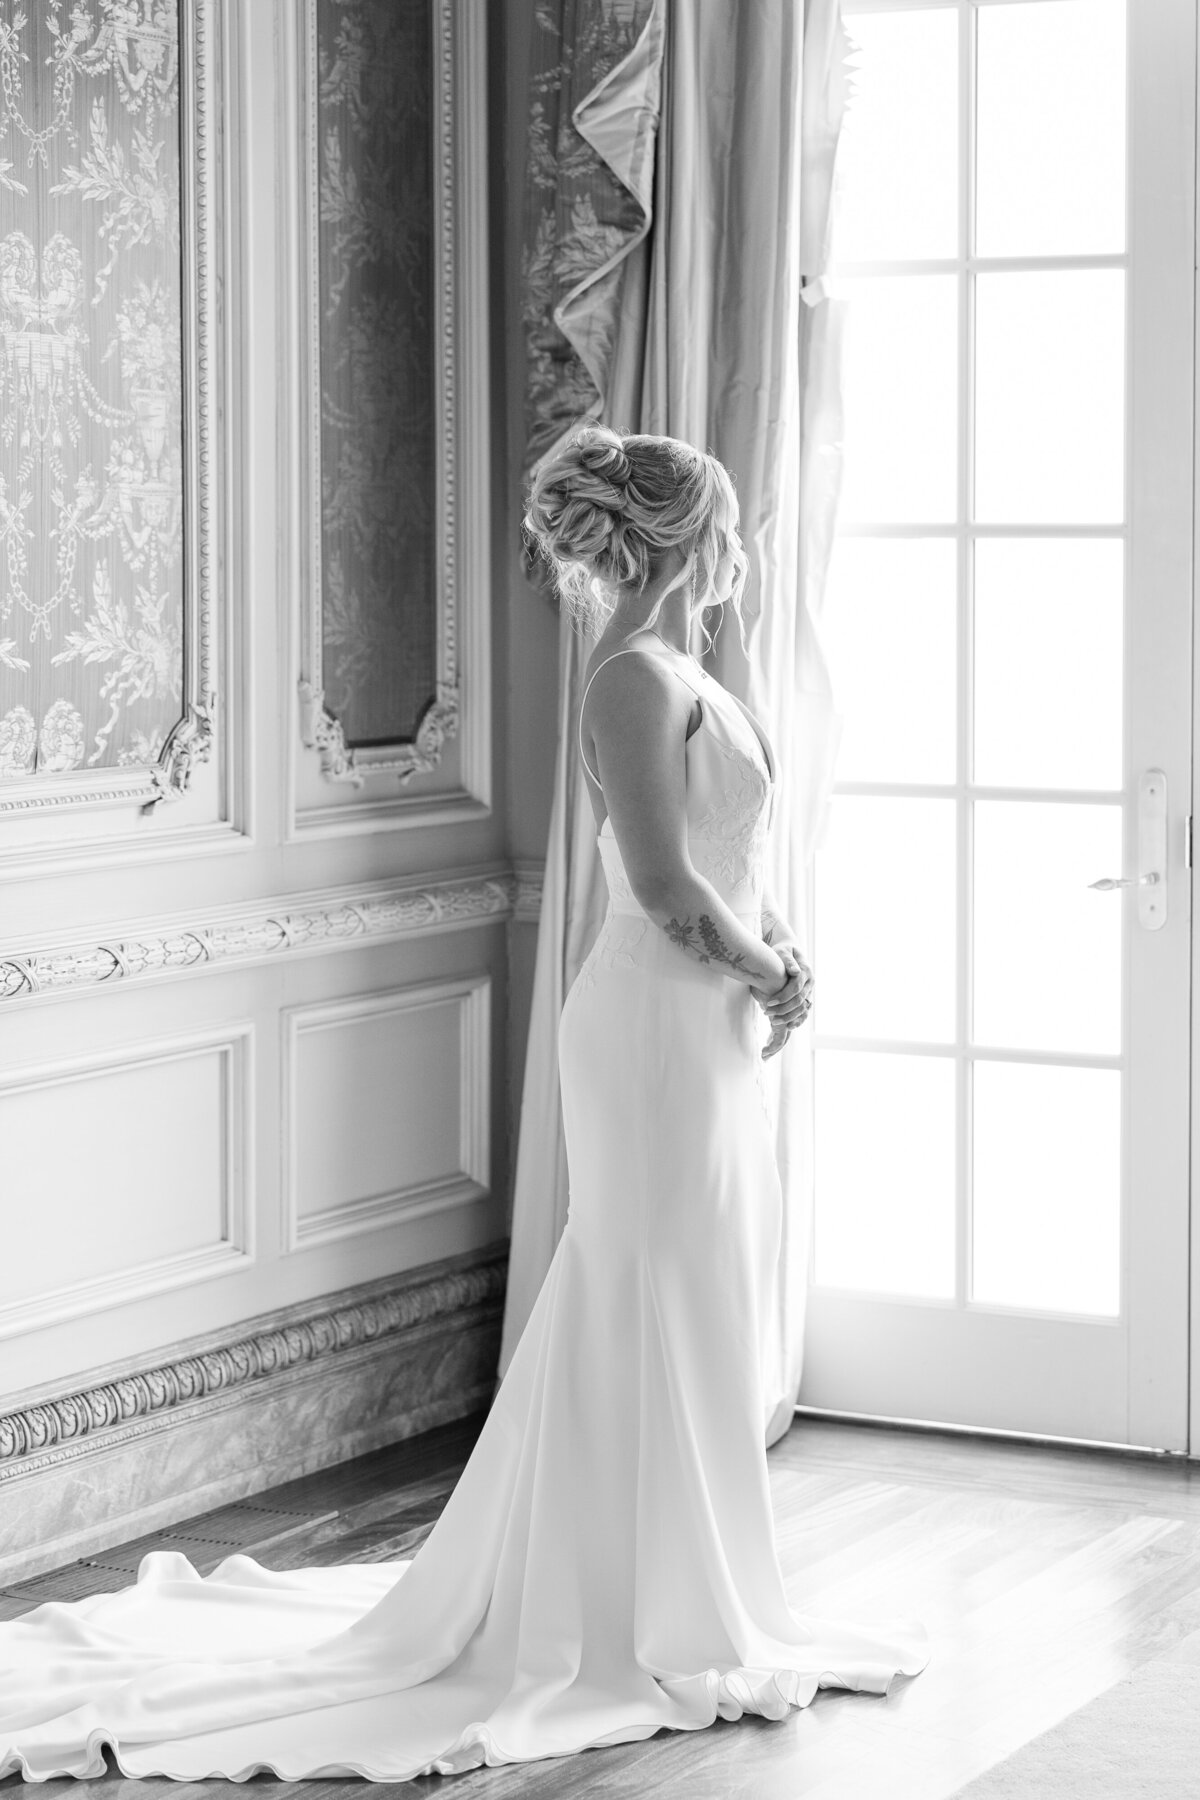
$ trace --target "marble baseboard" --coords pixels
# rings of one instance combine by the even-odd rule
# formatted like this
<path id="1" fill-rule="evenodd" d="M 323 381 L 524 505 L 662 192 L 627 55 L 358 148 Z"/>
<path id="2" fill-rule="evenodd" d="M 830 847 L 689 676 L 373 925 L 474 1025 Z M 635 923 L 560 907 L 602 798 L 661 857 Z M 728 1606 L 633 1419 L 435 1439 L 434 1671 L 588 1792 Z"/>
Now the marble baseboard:
<path id="1" fill-rule="evenodd" d="M 52 1394 L 23 1396 L 0 1417 L 0 1584 L 6 1585 L 473 1412 L 491 1403 L 499 1354 L 506 1248 L 494 1246 L 268 1314 L 94 1375 Z"/>

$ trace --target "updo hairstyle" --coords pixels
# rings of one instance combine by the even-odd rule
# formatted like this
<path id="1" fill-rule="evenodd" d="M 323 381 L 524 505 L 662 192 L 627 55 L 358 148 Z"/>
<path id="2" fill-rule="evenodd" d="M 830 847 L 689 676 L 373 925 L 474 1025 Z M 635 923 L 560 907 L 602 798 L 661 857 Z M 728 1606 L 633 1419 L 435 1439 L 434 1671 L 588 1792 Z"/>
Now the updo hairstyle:
<path id="1" fill-rule="evenodd" d="M 559 593 L 575 621 L 590 635 L 598 635 L 613 612 L 621 590 L 641 591 L 658 571 L 665 553 L 677 547 L 684 552 L 683 568 L 660 595 L 645 624 L 652 627 L 668 595 L 682 587 L 693 591 L 695 612 L 715 603 L 712 593 L 721 556 L 732 550 L 736 567 L 729 602 L 740 621 L 748 564 L 734 526 L 724 529 L 722 501 L 736 519 L 736 500 L 729 474 L 717 459 L 673 437 L 619 433 L 605 426 L 587 426 L 556 449 L 539 468 L 531 485 L 524 521 L 526 533 L 553 569 Z"/>

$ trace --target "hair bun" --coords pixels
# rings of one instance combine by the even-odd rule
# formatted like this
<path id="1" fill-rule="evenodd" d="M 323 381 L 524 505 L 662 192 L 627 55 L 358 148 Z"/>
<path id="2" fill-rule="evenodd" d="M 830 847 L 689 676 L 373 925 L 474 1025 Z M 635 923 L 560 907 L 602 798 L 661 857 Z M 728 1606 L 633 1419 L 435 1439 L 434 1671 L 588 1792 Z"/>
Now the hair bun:
<path id="1" fill-rule="evenodd" d="M 631 463 L 619 436 L 608 427 L 598 426 L 584 429 L 577 434 L 575 445 L 581 467 L 610 484 L 619 498 L 618 510 L 624 510 L 626 488 L 631 476 Z"/>
<path id="2" fill-rule="evenodd" d="M 683 553 L 683 577 L 692 570 L 706 594 L 729 547 L 729 532 L 717 503 L 737 507 L 728 473 L 713 458 L 680 440 L 651 434 L 623 433 L 593 422 L 558 443 L 536 467 L 530 484 L 524 521 L 529 540 L 553 566 L 560 593 L 571 612 L 595 626 L 610 614 L 620 591 L 641 593 L 669 552 Z M 735 605 L 745 581 L 743 556 Z"/>

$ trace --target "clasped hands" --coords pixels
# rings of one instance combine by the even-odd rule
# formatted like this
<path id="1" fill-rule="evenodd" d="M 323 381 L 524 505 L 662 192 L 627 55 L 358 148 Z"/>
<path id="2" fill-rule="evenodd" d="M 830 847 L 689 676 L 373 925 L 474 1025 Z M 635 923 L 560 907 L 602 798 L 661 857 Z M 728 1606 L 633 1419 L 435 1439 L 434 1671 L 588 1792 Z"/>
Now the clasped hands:
<path id="1" fill-rule="evenodd" d="M 787 946 L 775 946 L 784 966 L 785 980 L 780 989 L 770 992 L 752 985 L 751 992 L 766 1013 L 771 1025 L 771 1035 L 762 1052 L 764 1059 L 776 1054 L 787 1042 L 790 1032 L 804 1023 L 811 1008 L 811 994 L 814 978 L 812 969 Z"/>

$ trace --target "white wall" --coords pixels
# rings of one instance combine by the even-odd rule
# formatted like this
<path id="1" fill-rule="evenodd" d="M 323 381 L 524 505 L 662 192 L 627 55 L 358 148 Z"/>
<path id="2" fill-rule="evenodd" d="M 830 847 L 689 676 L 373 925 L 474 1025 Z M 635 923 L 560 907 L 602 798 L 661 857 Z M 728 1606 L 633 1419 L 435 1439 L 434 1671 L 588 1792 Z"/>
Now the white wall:
<path id="1" fill-rule="evenodd" d="M 520 1056 L 534 929 L 487 900 L 513 857 L 542 854 L 553 727 L 553 623 L 519 590 L 506 463 L 512 439 L 512 333 L 492 308 L 492 428 L 483 456 L 495 479 L 495 525 L 465 644 L 475 646 L 476 717 L 487 718 L 490 799 L 422 824 L 419 813 L 314 829 L 299 808 L 313 781 L 296 716 L 297 500 L 293 482 L 296 287 L 291 74 L 278 27 L 292 0 L 227 0 L 224 55 L 227 266 L 222 302 L 231 352 L 220 409 L 227 436 L 221 471 L 229 519 L 219 576 L 224 666 L 216 828 L 145 820 L 135 850 L 81 849 L 68 834 L 4 870 L 0 958 L 59 952 L 75 973 L 52 991 L 3 1002 L 0 1038 L 0 1189 L 5 1241 L 0 1273 L 0 1406 L 9 1398 L 276 1308 L 494 1241 L 507 1233 L 509 1055 Z M 86 952 L 110 943 L 183 946 L 217 922 L 228 935 L 183 974 L 121 971 L 97 982 Z M 492 192 L 477 199 L 504 206 L 503 24 L 522 10 L 491 8 Z M 424 925 L 419 893 L 462 875 L 477 918 Z M 345 940 L 346 897 L 367 893 L 368 929 Z M 492 253 L 512 248 L 512 216 L 491 217 Z M 501 253 L 491 279 L 511 305 L 513 260 Z M 267 923 L 292 909 L 303 915 L 298 942 Z M 460 742 L 431 786 L 453 781 Z M 508 934 L 516 932 L 514 997 L 510 1003 Z"/>

